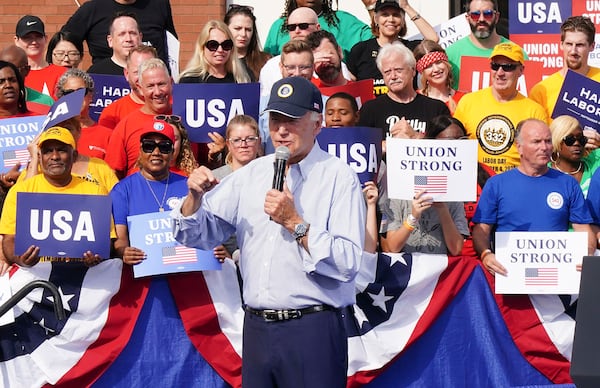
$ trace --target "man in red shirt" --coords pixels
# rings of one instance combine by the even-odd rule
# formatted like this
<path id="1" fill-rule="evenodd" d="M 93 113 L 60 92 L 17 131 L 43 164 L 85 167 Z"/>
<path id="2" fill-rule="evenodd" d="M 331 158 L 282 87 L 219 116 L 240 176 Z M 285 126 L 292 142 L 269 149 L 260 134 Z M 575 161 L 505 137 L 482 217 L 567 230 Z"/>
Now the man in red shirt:
<path id="1" fill-rule="evenodd" d="M 163 61 L 157 58 L 152 58 L 145 61 L 140 65 L 138 86 L 144 98 L 144 105 L 139 109 L 134 111 L 121 120 L 114 130 L 109 142 L 107 153 L 105 160 L 115 171 L 120 179 L 137 171 L 137 161 L 139 154 L 139 143 L 140 135 L 155 123 L 155 115 L 170 115 L 172 111 L 171 97 L 172 93 L 172 81 L 167 68 Z"/>

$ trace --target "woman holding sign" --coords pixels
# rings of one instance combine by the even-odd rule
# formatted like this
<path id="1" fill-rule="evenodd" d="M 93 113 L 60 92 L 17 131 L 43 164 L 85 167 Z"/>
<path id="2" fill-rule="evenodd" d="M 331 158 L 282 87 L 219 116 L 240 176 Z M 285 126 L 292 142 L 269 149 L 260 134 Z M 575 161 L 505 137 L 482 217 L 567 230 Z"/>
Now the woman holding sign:
<path id="1" fill-rule="evenodd" d="M 382 239 L 382 247 L 384 251 L 393 252 L 416 252 L 436 254 L 460 255 L 466 238 L 470 234 L 465 213 L 465 208 L 463 202 L 434 202 L 432 197 L 424 190 L 415 194 L 413 200 L 386 199 L 382 205 L 385 222 L 382 222 L 382 232 L 387 232 L 386 237 Z M 426 137 L 432 139 L 459 139 L 464 137 L 464 127 L 458 121 L 448 117 L 450 120 L 441 125 L 436 125 L 434 119 L 432 125 L 427 125 Z"/>
<path id="2" fill-rule="evenodd" d="M 247 83 L 251 81 L 250 77 L 238 57 L 237 49 L 234 43 L 233 38 L 228 26 L 223 22 L 216 20 L 210 20 L 205 25 L 198 37 L 194 53 L 186 68 L 180 75 L 179 83 Z M 222 136 L 216 132 L 209 132 L 208 136 L 212 139 L 211 143 L 199 143 L 198 157 L 200 164 L 205 164 L 211 167 L 218 167 L 223 165 L 224 159 L 225 142 Z"/>
<path id="3" fill-rule="evenodd" d="M 111 190 L 110 195 L 112 199 L 113 213 L 117 235 L 117 239 L 114 244 L 115 253 L 127 264 L 134 265 L 141 263 L 145 258 L 145 252 L 138 248 L 130 246 L 127 218 L 129 216 L 156 212 L 171 211 L 188 192 L 185 177 L 170 171 L 170 167 L 174 156 L 175 130 L 174 126 L 164 121 L 157 121 L 158 125 L 155 125 L 140 136 L 140 154 L 138 160 L 139 171 L 123 179 Z"/>

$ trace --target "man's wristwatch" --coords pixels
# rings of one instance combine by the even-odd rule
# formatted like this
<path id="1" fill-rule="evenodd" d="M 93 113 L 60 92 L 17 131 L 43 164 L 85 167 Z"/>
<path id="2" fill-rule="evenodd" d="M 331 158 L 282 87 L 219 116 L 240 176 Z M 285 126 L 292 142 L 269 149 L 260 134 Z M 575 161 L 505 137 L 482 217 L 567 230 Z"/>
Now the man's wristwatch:
<path id="1" fill-rule="evenodd" d="M 306 223 L 295 224 L 294 229 L 293 236 L 298 243 L 300 243 L 302 238 L 305 237 L 308 231 L 310 225 Z"/>

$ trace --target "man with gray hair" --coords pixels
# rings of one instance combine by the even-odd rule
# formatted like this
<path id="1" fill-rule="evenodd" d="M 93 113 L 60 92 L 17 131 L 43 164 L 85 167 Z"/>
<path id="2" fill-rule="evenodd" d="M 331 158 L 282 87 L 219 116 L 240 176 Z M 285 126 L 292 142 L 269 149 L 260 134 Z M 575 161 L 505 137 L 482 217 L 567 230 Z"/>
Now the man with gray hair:
<path id="1" fill-rule="evenodd" d="M 415 137 L 424 134 L 427 122 L 435 116 L 444 115 L 450 115 L 449 109 L 443 102 L 423 95 L 416 92 L 413 86 L 413 79 L 416 74 L 415 68 L 416 64 L 415 59 L 411 51 L 400 42 L 396 42 L 382 46 L 376 59 L 377 66 L 383 76 L 385 84 L 388 88 L 387 93 L 365 103 L 360 110 L 359 126 L 382 128 L 384 139 L 388 136 L 396 137 L 403 136 Z"/>
<path id="2" fill-rule="evenodd" d="M 193 171 L 188 180 L 189 193 L 180 207 L 172 211 L 175 238 L 183 244 L 203 249 L 210 249 L 226 240 L 235 232 L 240 246 L 240 269 L 243 281 L 244 318 L 242 379 L 244 387 L 346 387 L 347 373 L 347 336 L 343 320 L 343 310 L 355 302 L 354 280 L 359 267 L 364 238 L 365 206 L 357 176 L 345 163 L 321 150 L 315 139 L 321 128 L 322 97 L 315 85 L 301 77 L 289 77 L 275 82 L 267 107 L 271 139 L 279 155 L 289 154 L 282 191 L 272 188 L 274 155 L 256 159 L 239 171 L 219 182 L 205 165 Z"/>
<path id="3" fill-rule="evenodd" d="M 120 179 L 137 171 L 136 161 L 139 155 L 139 140 L 141 133 L 149 127 L 157 126 L 155 116 L 170 116 L 172 112 L 171 98 L 172 94 L 172 81 L 165 63 L 157 58 L 150 58 L 140 64 L 138 86 L 144 97 L 144 104 L 139 110 L 135 110 L 118 123 L 110 139 L 105 160 L 115 171 Z"/>

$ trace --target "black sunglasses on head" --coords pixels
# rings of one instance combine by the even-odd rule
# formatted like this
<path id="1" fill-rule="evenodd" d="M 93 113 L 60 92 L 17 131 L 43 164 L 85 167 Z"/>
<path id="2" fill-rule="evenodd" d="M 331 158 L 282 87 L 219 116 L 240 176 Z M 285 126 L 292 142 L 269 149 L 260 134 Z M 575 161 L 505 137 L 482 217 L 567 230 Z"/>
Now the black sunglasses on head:
<path id="1" fill-rule="evenodd" d="M 587 137 L 583 135 L 577 136 L 570 134 L 572 135 L 568 135 L 563 138 L 563 142 L 568 146 L 572 146 L 574 145 L 577 140 L 581 146 L 585 146 L 588 142 L 588 138 Z"/>
<path id="2" fill-rule="evenodd" d="M 154 149 L 158 147 L 160 154 L 170 154 L 173 150 L 173 143 L 169 140 L 165 140 L 156 142 L 156 141 L 149 139 L 143 139 L 141 142 L 141 148 L 144 153 L 153 153 Z"/>
<path id="3" fill-rule="evenodd" d="M 290 32 L 291 32 L 295 31 L 297 27 L 301 29 L 302 30 L 307 30 L 311 25 L 315 25 L 317 23 L 299 23 L 295 24 L 288 24 L 286 25 L 286 29 Z"/>
<path id="4" fill-rule="evenodd" d="M 208 50 L 212 52 L 216 51 L 220 47 L 219 46 L 225 51 L 230 51 L 233 47 L 233 42 L 230 38 L 222 42 L 219 42 L 215 40 L 210 40 L 206 42 L 205 46 Z"/>

